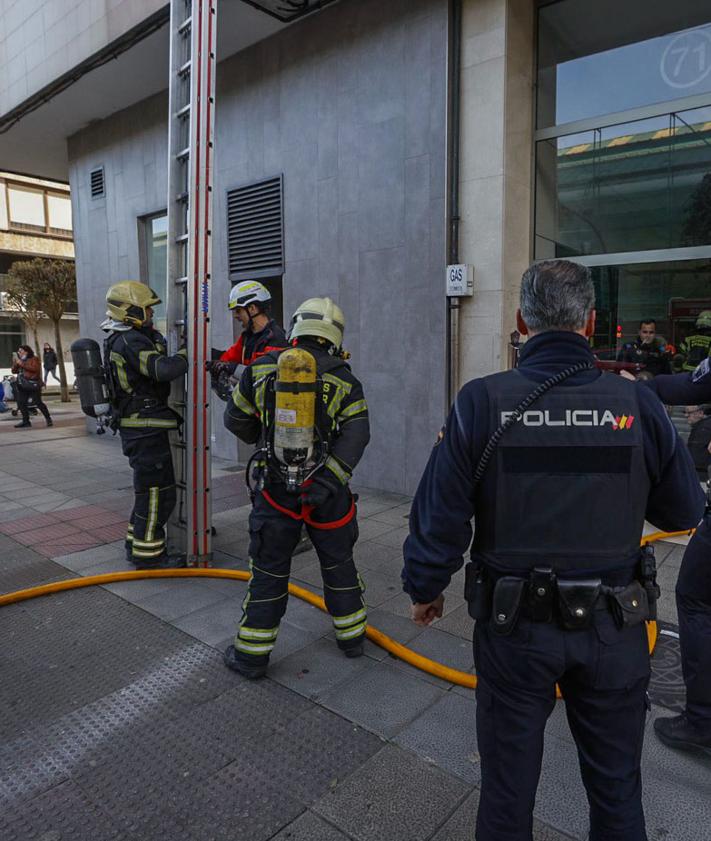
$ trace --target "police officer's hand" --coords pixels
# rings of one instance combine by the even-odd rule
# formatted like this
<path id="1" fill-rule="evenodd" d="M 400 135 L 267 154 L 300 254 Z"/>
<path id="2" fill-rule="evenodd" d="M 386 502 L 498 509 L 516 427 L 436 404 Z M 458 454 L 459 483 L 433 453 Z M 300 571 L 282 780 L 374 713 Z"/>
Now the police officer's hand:
<path id="1" fill-rule="evenodd" d="M 313 477 L 312 483 L 302 492 L 302 497 L 304 504 L 317 508 L 327 502 L 337 489 L 335 485 L 320 475 Z"/>
<path id="2" fill-rule="evenodd" d="M 628 371 L 624 369 L 623 369 L 621 370 L 620 370 L 619 374 L 622 378 L 633 381 L 636 381 L 636 377 Z"/>
<path id="3" fill-rule="evenodd" d="M 411 606 L 411 618 L 417 625 L 425 627 L 430 625 L 436 618 L 441 618 L 443 614 L 444 594 L 440 594 L 435 600 L 429 603 L 416 603 Z"/>

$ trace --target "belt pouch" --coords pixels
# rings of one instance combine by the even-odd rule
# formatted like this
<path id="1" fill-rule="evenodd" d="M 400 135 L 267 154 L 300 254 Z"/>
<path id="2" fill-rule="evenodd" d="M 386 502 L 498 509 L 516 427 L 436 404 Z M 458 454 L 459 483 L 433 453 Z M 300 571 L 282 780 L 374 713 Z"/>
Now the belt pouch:
<path id="1" fill-rule="evenodd" d="M 486 570 L 482 565 L 470 561 L 465 568 L 465 582 L 464 595 L 467 602 L 469 615 L 475 620 L 488 620 L 491 614 L 492 588 L 491 579 Z"/>
<path id="2" fill-rule="evenodd" d="M 639 581 L 634 581 L 626 587 L 618 591 L 614 591 L 609 594 L 613 616 L 618 627 L 632 627 L 640 624 L 648 618 L 650 613 L 648 597 L 645 589 Z"/>
<path id="3" fill-rule="evenodd" d="M 548 622 L 552 620 L 555 589 L 555 575 L 551 568 L 543 568 L 535 567 L 529 578 L 528 599 L 529 614 L 532 620 L 538 622 Z"/>
<path id="4" fill-rule="evenodd" d="M 563 627 L 570 630 L 584 629 L 590 626 L 595 605 L 601 591 L 601 579 L 595 579 L 568 581 L 562 581 L 558 579 L 557 585 L 558 593 L 558 606 Z"/>
<path id="5" fill-rule="evenodd" d="M 496 581 L 493 592 L 491 626 L 497 634 L 505 636 L 511 633 L 517 622 L 523 596 L 523 592 L 526 581 L 520 578 L 508 576 L 504 576 Z"/>

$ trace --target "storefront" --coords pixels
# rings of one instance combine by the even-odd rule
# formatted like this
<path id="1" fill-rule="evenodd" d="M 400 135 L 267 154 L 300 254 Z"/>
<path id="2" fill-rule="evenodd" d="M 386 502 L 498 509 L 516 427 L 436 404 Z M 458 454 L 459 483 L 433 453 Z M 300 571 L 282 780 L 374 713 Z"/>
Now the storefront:
<path id="1" fill-rule="evenodd" d="M 593 345 L 603 354 L 614 355 L 624 343 L 636 338 L 640 321 L 655 319 L 658 333 L 677 349 L 694 330 L 698 313 L 711 308 L 711 7 L 699 0 L 651 4 L 638 0 L 626 0 L 624 14 L 614 0 L 592 4 L 582 0 L 561 0 L 538 9 L 534 258 L 567 257 L 591 266 L 597 290 L 598 323 Z"/>

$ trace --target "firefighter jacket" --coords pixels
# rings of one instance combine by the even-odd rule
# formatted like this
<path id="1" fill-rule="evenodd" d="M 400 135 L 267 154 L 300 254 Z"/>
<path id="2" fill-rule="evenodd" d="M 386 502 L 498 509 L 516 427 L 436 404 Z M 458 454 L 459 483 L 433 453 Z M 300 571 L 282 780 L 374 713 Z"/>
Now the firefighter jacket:
<path id="1" fill-rule="evenodd" d="M 178 428 L 179 417 L 168 405 L 171 381 L 186 374 L 188 366 L 185 350 L 173 356 L 167 356 L 165 338 L 150 326 L 122 331 L 112 332 L 104 342 L 104 362 L 111 384 L 113 413 L 118 419 L 118 426 L 123 437 L 131 438 L 142 437 L 159 431 Z"/>
<path id="2" fill-rule="evenodd" d="M 681 343 L 680 352 L 685 359 L 682 367 L 684 371 L 694 371 L 700 363 L 711 355 L 711 334 L 707 333 L 698 333 L 700 334 L 690 335 Z"/>
<path id="3" fill-rule="evenodd" d="M 283 330 L 272 318 L 262 330 L 256 333 L 246 330 L 242 333 L 237 342 L 219 356 L 219 361 L 232 363 L 239 365 L 249 365 L 257 358 L 273 351 L 287 347 L 287 340 Z"/>
<path id="4" fill-rule="evenodd" d="M 315 342 L 300 340 L 299 345 L 310 352 L 315 357 L 320 388 L 316 418 L 320 434 L 327 444 L 328 455 L 324 469 L 342 485 L 347 484 L 370 439 L 368 409 L 361 384 L 344 361 L 329 354 Z M 273 388 L 279 351 L 273 351 L 259 358 L 246 369 L 225 410 L 224 421 L 226 428 L 246 443 L 268 440 L 273 422 L 274 395 Z"/>
<path id="5" fill-rule="evenodd" d="M 641 365 L 654 376 L 672 373 L 669 353 L 659 340 L 655 339 L 649 344 L 643 343 L 639 337 L 637 340 L 624 344 L 617 357 L 617 361 Z"/>
<path id="6" fill-rule="evenodd" d="M 482 558 L 499 574 L 523 575 L 537 565 L 565 571 L 567 577 L 601 577 L 610 585 L 629 582 L 645 517 L 663 531 L 695 527 L 703 513 L 704 501 L 692 462 L 662 406 L 646 387 L 594 369 L 581 371 L 550 390 L 504 434 L 479 485 L 474 483 L 475 470 L 486 444 L 507 413 L 542 382 L 577 362 L 594 362 L 587 340 L 573 332 L 549 331 L 530 338 L 521 351 L 519 369 L 471 381 L 462 388 L 427 465 L 413 501 L 409 534 L 404 549 L 403 587 L 416 602 L 427 603 L 439 596 L 463 562 L 463 555 L 472 539 L 472 517 L 475 522 L 473 555 Z"/>

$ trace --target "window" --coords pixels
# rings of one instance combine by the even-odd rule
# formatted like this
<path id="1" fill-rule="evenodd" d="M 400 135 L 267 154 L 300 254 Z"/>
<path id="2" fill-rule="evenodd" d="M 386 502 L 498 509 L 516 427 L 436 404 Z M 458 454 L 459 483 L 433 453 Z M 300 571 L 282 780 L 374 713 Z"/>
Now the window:
<path id="1" fill-rule="evenodd" d="M 141 279 L 165 302 L 167 292 L 167 215 L 164 211 L 158 214 L 139 218 L 139 233 L 141 240 Z M 165 334 L 166 330 L 166 316 L 165 303 L 154 308 L 154 322 L 157 330 Z"/>
<path id="2" fill-rule="evenodd" d="M 67 193 L 53 191 L 39 187 L 32 187 L 25 184 L 7 183 L 7 203 L 9 228 L 13 230 L 51 235 L 61 237 L 72 237 L 71 199 Z"/>
<path id="3" fill-rule="evenodd" d="M 711 14 L 707 0 L 679 0 L 673 3 L 650 3 L 645 0 L 625 0 L 623 13 L 617 0 L 564 0 L 541 7 L 539 14 L 538 39 L 538 82 L 537 127 L 543 128 L 711 92 Z"/>
<path id="4" fill-rule="evenodd" d="M 11 367 L 12 363 L 12 353 L 17 350 L 18 346 L 25 343 L 25 337 L 24 326 L 21 321 L 0 317 L 0 368 Z"/>

